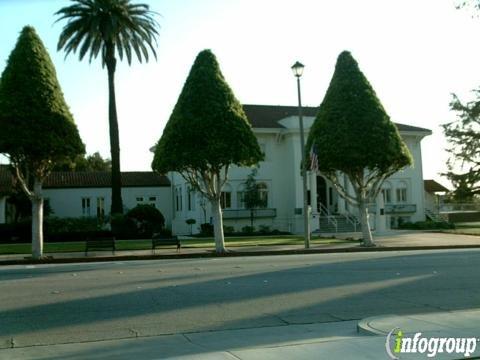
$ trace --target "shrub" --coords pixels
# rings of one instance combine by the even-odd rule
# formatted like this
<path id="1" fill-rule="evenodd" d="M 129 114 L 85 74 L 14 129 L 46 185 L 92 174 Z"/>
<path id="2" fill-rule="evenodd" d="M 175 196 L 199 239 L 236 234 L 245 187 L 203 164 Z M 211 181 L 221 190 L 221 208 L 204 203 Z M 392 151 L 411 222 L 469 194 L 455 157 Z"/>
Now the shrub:
<path id="1" fill-rule="evenodd" d="M 213 236 L 214 230 L 214 228 L 212 224 L 208 223 L 204 223 L 199 226 L 201 227 L 200 234 L 203 236 Z"/>
<path id="2" fill-rule="evenodd" d="M 451 229 L 455 229 L 455 225 L 453 223 L 445 222 L 423 221 L 419 221 L 421 222 L 414 222 L 416 223 L 409 222 L 399 223 L 398 229 L 424 230 L 438 230 Z"/>
<path id="3" fill-rule="evenodd" d="M 165 219 L 161 212 L 153 206 L 149 205 L 138 205 L 127 212 L 126 217 L 132 221 L 135 225 L 139 236 L 151 237 L 153 233 L 160 231 L 164 227 L 165 223 Z"/>
<path id="4" fill-rule="evenodd" d="M 67 218 L 49 217 L 44 220 L 45 231 L 47 234 L 64 233 L 73 232 L 90 231 L 94 231 L 101 230 L 101 225 L 95 217 L 91 217 Z"/>
<path id="5" fill-rule="evenodd" d="M 259 229 L 260 234 L 266 234 L 271 233 L 271 231 L 270 226 L 265 225 L 261 225 L 260 224 Z"/>
<path id="6" fill-rule="evenodd" d="M 124 215 L 120 214 L 116 214 L 111 216 L 110 222 L 111 226 L 111 230 L 116 239 L 132 239 L 137 238 L 137 227 L 134 221 L 130 218 Z"/>
<path id="7" fill-rule="evenodd" d="M 250 234 L 254 233 L 255 229 L 255 227 L 253 226 L 245 226 L 242 228 L 242 232 L 249 234 Z"/>
<path id="8" fill-rule="evenodd" d="M 235 232 L 233 231 L 235 231 L 233 226 L 223 226 L 224 235 L 225 234 L 231 234 Z"/>

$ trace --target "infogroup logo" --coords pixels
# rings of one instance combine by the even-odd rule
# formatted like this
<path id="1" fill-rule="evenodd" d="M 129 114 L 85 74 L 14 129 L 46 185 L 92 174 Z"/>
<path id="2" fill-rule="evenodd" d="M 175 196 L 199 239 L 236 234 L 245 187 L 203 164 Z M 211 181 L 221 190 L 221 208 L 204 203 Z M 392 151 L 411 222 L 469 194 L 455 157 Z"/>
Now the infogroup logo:
<path id="1" fill-rule="evenodd" d="M 427 358 L 432 358 L 439 354 L 445 353 L 452 354 L 459 354 L 467 358 L 471 356 L 475 352 L 479 339 L 473 337 L 469 338 L 439 337 L 423 337 L 421 332 L 414 333 L 413 337 L 407 337 L 398 327 L 391 330 L 387 336 L 385 345 L 388 356 L 393 360 L 399 360 L 401 354 L 409 354 L 413 353 L 420 354 L 425 354 Z"/>

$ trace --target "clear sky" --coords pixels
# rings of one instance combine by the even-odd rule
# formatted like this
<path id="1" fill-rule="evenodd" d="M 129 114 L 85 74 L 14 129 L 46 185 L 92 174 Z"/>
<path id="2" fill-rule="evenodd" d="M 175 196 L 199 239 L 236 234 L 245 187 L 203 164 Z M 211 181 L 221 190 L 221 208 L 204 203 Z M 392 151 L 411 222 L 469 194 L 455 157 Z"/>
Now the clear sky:
<path id="1" fill-rule="evenodd" d="M 161 26 L 157 60 L 146 64 L 119 65 L 116 74 L 117 101 L 120 129 L 122 170 L 149 170 L 152 157 L 149 149 L 160 137 L 196 55 L 201 49 L 210 48 L 216 54 L 224 75 L 240 101 L 247 104 L 265 104 L 296 105 L 296 83 L 289 67 L 298 60 L 306 65 L 302 81 L 303 105 L 318 106 L 322 100 L 332 75 L 337 56 L 343 50 L 350 50 L 374 88 L 393 121 L 431 129 L 434 134 L 423 141 L 423 160 L 424 178 L 434 178 L 448 184 L 438 173 L 444 171 L 447 155 L 444 150 L 446 146 L 440 125 L 456 118 L 448 109 L 452 93 L 457 93 L 464 99 L 470 99 L 470 91 L 480 85 L 480 19 L 470 9 L 456 10 L 454 0 L 222 0 L 140 0 L 159 13 L 158 20 Z M 45 44 L 56 67 L 59 80 L 89 153 L 97 151 L 109 158 L 107 72 L 101 68 L 100 62 L 79 61 L 75 54 L 64 60 L 64 54 L 55 50 L 63 24 L 55 22 L 54 12 L 70 3 L 66 0 L 0 0 L 0 70 L 1 72 L 23 26 L 33 25 Z"/>

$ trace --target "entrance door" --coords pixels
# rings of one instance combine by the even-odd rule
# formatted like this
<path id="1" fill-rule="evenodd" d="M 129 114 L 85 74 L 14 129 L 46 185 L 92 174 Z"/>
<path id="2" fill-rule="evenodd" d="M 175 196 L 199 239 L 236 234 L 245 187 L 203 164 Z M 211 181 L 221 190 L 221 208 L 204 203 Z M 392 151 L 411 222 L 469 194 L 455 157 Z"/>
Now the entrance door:
<path id="1" fill-rule="evenodd" d="M 321 208 L 320 204 L 324 206 L 326 208 L 328 208 L 327 197 L 327 187 L 326 180 L 321 176 L 317 176 L 317 209 L 320 210 Z"/>

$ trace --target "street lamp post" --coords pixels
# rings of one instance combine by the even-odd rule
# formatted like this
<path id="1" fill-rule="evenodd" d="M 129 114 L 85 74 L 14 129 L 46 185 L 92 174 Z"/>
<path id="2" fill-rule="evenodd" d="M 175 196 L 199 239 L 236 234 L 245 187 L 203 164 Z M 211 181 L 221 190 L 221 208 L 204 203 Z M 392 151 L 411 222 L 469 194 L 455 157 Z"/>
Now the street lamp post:
<path id="1" fill-rule="evenodd" d="M 297 61 L 291 68 L 294 74 L 297 79 L 298 103 L 298 108 L 300 128 L 301 156 L 301 172 L 303 183 L 303 204 L 304 226 L 305 248 L 310 248 L 310 228 L 308 200 L 307 180 L 306 175 L 305 150 L 305 143 L 304 128 L 302 110 L 301 97 L 300 78 L 303 73 L 304 65 Z"/>

